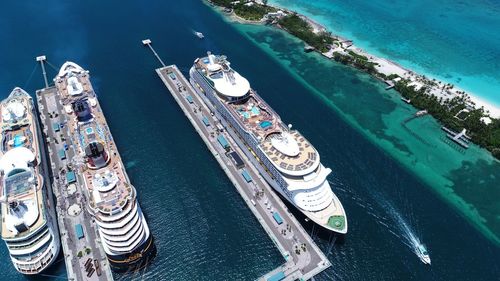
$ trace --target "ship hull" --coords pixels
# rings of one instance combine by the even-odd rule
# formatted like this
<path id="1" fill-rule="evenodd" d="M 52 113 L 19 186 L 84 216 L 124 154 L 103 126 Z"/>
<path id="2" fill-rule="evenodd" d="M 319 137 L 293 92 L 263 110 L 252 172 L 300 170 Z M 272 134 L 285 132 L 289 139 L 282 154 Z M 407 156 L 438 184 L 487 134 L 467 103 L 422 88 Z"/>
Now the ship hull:
<path id="1" fill-rule="evenodd" d="M 50 233 L 53 237 L 53 239 L 49 247 L 48 247 L 44 256 L 49 258 L 46 262 L 40 264 L 40 267 L 33 271 L 29 271 L 23 270 L 17 260 L 11 257 L 11 260 L 16 270 L 20 273 L 27 275 L 36 275 L 41 273 L 50 267 L 54 263 L 58 256 L 60 251 L 60 247 L 59 236 L 57 226 L 51 224 L 48 225 Z"/>
<path id="2" fill-rule="evenodd" d="M 119 255 L 115 255 L 107 254 L 107 257 L 110 263 L 110 266 L 113 271 L 118 273 L 133 272 L 138 271 L 147 267 L 154 258 L 156 256 L 157 250 L 155 245 L 153 236 L 149 235 L 148 239 L 137 248 L 131 252 Z"/>

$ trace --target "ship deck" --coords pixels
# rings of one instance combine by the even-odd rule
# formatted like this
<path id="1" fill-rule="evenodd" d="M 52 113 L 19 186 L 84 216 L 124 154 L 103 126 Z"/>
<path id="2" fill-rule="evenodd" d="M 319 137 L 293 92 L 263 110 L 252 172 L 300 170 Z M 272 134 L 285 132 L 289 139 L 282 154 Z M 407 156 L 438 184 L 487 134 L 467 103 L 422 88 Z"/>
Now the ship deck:
<path id="1" fill-rule="evenodd" d="M 2 114 L 0 114 L 0 126 L 2 128 L 0 157 L 10 150 L 16 147 L 22 146 L 31 150 L 39 161 L 40 160 L 39 141 L 36 132 L 37 128 L 33 114 L 33 105 L 30 100 L 29 96 L 23 97 L 22 95 L 17 97 L 7 97 L 0 105 L 0 113 L 2 113 L 6 110 L 6 105 L 14 99 L 22 103 L 25 108 L 25 115 L 22 120 L 15 122 L 11 122 L 4 119 Z M 26 231 L 16 234 L 8 230 L 5 224 L 5 216 L 2 220 L 2 227 L 1 234 L 3 239 L 14 239 L 29 235 L 38 229 L 46 223 L 45 214 L 45 201 L 41 189 L 44 183 L 43 178 L 39 173 L 38 162 L 32 171 L 36 177 L 37 185 L 26 184 L 27 178 L 16 178 L 15 181 L 9 181 L 8 186 L 4 186 L 5 175 L 0 176 L 0 193 L 5 196 L 6 203 L 15 201 L 26 202 L 26 204 L 37 204 L 39 215 L 37 219 Z M 8 204 L 1 204 L 1 214 L 7 214 L 10 212 Z"/>
<path id="2" fill-rule="evenodd" d="M 84 178 L 90 197 L 89 203 L 91 207 L 108 216 L 126 206 L 129 199 L 135 200 L 135 194 L 131 186 L 120 156 L 112 137 L 106 120 L 99 103 L 95 97 L 95 93 L 89 80 L 89 75 L 85 72 L 77 75 L 78 80 L 83 86 L 83 91 L 81 95 L 73 96 L 69 95 L 67 80 L 63 79 L 57 79 L 56 84 L 58 91 L 62 97 L 62 102 L 65 107 L 69 107 L 73 101 L 87 98 L 92 100 L 93 105 L 92 110 L 93 120 L 83 124 L 79 124 L 76 118 L 68 118 L 68 125 L 74 132 L 72 135 L 73 143 L 79 144 L 78 150 L 81 155 L 84 155 L 86 145 L 91 142 L 98 142 L 102 144 L 107 152 L 110 159 L 108 163 L 105 167 L 98 169 L 86 169 L 83 173 Z M 110 192 L 94 192 L 96 184 L 106 173 L 112 173 L 117 176 L 118 182 L 115 188 Z"/>
<path id="3" fill-rule="evenodd" d="M 276 167 L 284 171 L 292 174 L 307 170 L 314 166 L 317 166 L 319 162 L 319 155 L 312 145 L 296 130 L 290 131 L 283 123 L 279 117 L 263 99 L 252 90 L 249 97 L 234 103 L 230 103 L 226 102 L 226 104 L 235 118 L 249 131 L 255 135 L 260 142 L 260 146 Z M 272 143 L 272 139 L 284 132 L 288 133 L 297 144 L 299 149 L 299 154 L 292 156 L 288 155 L 275 148 Z"/>
<path id="4" fill-rule="evenodd" d="M 234 118 L 249 132 L 255 137 L 263 151 L 277 168 L 281 171 L 292 176 L 302 176 L 311 172 L 319 165 L 319 154 L 309 142 L 297 131 L 291 131 L 281 120 L 279 115 L 252 89 L 248 86 L 248 92 L 240 97 L 231 97 L 227 100 L 225 95 L 221 93 L 215 93 L 220 102 L 225 105 Z M 209 63 L 210 59 L 206 57 L 195 60 L 195 67 L 200 75 L 209 80 L 213 80 L 214 76 L 219 79 L 223 76 L 222 71 L 224 69 L 230 73 L 238 74 L 230 68 L 226 61 L 225 57 L 222 59 L 223 65 L 216 64 L 212 65 Z M 296 143 L 299 151 L 295 154 L 284 153 L 283 149 L 277 149 L 273 143 L 283 139 L 279 136 L 283 134 L 291 136 L 290 140 Z M 290 147 L 295 147 L 295 144 L 291 144 Z M 233 85 L 235 89 L 239 88 Z"/>

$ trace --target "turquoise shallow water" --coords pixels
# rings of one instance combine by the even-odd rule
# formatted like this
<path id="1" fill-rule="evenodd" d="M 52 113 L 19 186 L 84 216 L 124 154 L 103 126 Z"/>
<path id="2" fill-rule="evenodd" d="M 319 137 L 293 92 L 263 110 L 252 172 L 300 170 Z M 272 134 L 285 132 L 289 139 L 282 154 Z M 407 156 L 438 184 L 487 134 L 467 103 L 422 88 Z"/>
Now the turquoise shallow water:
<path id="1" fill-rule="evenodd" d="M 500 2 L 484 0 L 479 1 L 471 0 L 456 1 L 450 0 L 376 0 L 372 1 L 356 0 L 339 1 L 333 0 L 271 0 L 270 3 L 277 4 L 306 15 L 327 27 L 331 31 L 344 37 L 353 39 L 356 45 L 376 55 L 393 60 L 419 73 L 438 78 L 457 85 L 500 107 Z"/>

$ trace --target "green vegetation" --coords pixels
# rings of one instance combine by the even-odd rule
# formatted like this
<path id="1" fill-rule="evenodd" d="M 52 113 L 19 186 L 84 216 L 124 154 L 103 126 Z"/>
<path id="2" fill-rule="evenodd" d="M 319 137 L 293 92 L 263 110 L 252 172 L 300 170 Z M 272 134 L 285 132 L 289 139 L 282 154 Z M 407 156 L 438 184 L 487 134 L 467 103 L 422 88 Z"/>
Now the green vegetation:
<path id="1" fill-rule="evenodd" d="M 375 70 L 376 63 L 372 62 L 370 62 L 368 58 L 364 56 L 357 54 L 352 51 L 348 51 L 348 54 L 342 54 L 334 51 L 333 58 L 335 61 L 340 62 L 346 65 L 352 65 L 357 68 L 368 72 L 369 73 L 373 74 L 377 73 L 376 68 Z"/>
<path id="2" fill-rule="evenodd" d="M 87 255 L 91 253 L 91 249 L 89 248 L 85 248 L 85 252 Z"/>
<path id="3" fill-rule="evenodd" d="M 261 5 L 254 2 L 248 1 L 241 1 L 238 3 L 233 5 L 232 2 L 235 2 L 235 0 L 212 0 L 211 2 L 216 5 L 219 6 L 232 9 L 236 15 L 246 20 L 257 21 L 261 20 L 267 13 L 272 12 L 276 12 L 276 9 L 272 7 L 266 5 Z M 251 5 L 244 5 L 247 3 L 254 3 Z"/>
<path id="4" fill-rule="evenodd" d="M 235 14 L 247 20 L 258 21 L 262 19 L 267 13 L 276 11 L 276 9 L 272 7 L 255 4 L 249 6 L 242 4 L 238 4 L 234 6 L 234 10 Z"/>
<path id="5" fill-rule="evenodd" d="M 83 256 L 83 252 L 81 251 L 80 250 L 77 254 L 77 257 L 80 258 Z"/>
<path id="6" fill-rule="evenodd" d="M 410 99 L 415 107 L 421 109 L 425 109 L 445 126 L 457 131 L 466 128 L 473 142 L 487 149 L 498 159 L 500 159 L 500 119 L 492 119 L 491 123 L 487 125 L 481 121 L 482 117 L 487 116 L 483 108 L 477 109 L 472 109 L 467 106 L 467 99 L 465 95 L 448 100 L 439 100 L 436 96 L 425 93 L 426 87 L 421 88 L 418 92 L 413 86 L 408 86 L 409 81 L 403 80 L 396 83 L 395 88 L 405 99 Z M 322 53 L 327 52 L 332 44 L 336 44 L 330 33 L 326 32 L 313 33 L 313 28 L 309 23 L 297 14 L 291 14 L 281 18 L 278 22 L 279 26 L 298 38 L 302 40 Z M 247 20 L 261 20 L 265 14 L 276 11 L 275 8 L 267 6 L 267 1 L 262 5 L 255 3 L 249 6 L 244 4 L 250 1 L 242 1 L 233 5 L 234 0 L 211 0 L 212 3 L 219 6 L 232 9 L 237 15 Z M 346 53 L 333 52 L 333 59 L 338 62 L 358 68 L 365 71 L 382 80 L 392 80 L 400 76 L 394 74 L 387 76 L 377 71 L 375 63 L 370 61 L 367 57 L 348 50 Z M 460 119 L 455 117 L 456 114 L 466 108 L 470 111 L 465 115 L 461 114 Z M 436 81 L 428 81 L 427 86 L 437 86 Z M 453 88 L 453 85 L 443 85 L 443 90 Z"/>
<path id="7" fill-rule="evenodd" d="M 420 109 L 425 109 L 442 124 L 447 127 L 454 130 L 459 131 L 464 128 L 468 131 L 467 133 L 471 138 L 473 142 L 487 149 L 498 159 L 500 159 L 500 119 L 492 119 L 491 123 L 487 125 L 480 120 L 483 116 L 487 116 L 482 108 L 476 109 L 472 109 L 467 107 L 467 103 L 466 96 L 464 95 L 448 100 L 441 100 L 433 95 L 429 95 L 425 93 L 426 88 L 424 87 L 417 91 L 415 90 L 414 86 L 408 86 L 408 80 L 403 80 L 396 83 L 395 88 L 405 98 L 410 99 L 413 106 Z M 461 120 L 454 116 L 466 107 L 470 110 L 465 119 Z"/>
<path id="8" fill-rule="evenodd" d="M 391 74 L 387 76 L 386 75 L 387 80 L 392 80 L 397 78 L 400 76 L 397 74 L 393 74 L 395 73 Z"/>
<path id="9" fill-rule="evenodd" d="M 330 33 L 325 32 L 315 33 L 313 32 L 313 28 L 303 19 L 296 14 L 292 14 L 284 17 L 278 21 L 279 25 L 293 35 L 304 41 L 321 52 L 327 52 L 329 49 L 329 45 L 333 45 L 333 39 Z"/>

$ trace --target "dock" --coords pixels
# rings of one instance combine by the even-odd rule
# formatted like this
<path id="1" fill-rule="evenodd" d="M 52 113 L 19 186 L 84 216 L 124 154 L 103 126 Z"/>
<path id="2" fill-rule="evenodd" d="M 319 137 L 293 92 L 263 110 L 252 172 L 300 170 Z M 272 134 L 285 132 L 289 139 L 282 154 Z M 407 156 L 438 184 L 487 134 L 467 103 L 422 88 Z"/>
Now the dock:
<path id="1" fill-rule="evenodd" d="M 426 110 L 421 110 L 417 112 L 413 115 L 405 119 L 402 123 L 403 124 L 405 124 L 413 120 L 424 116 L 428 114 L 428 111 Z"/>
<path id="2" fill-rule="evenodd" d="M 272 188 L 259 173 L 225 129 L 220 130 L 220 123 L 192 87 L 188 81 L 175 65 L 169 65 L 155 70 L 183 112 L 200 136 L 223 170 L 234 185 L 236 189 L 278 249 L 285 260 L 284 264 L 257 279 L 262 281 L 281 280 L 308 280 L 332 265 L 302 226 L 291 213 Z M 236 163 L 231 155 L 232 151 L 237 153 L 244 164 Z M 210 126 L 206 125 L 207 120 Z M 152 48 L 149 42 L 148 46 Z"/>
<path id="3" fill-rule="evenodd" d="M 68 280 L 112 281 L 113 277 L 104 251 L 102 247 L 95 223 L 86 209 L 88 205 L 84 189 L 82 176 L 78 169 L 84 161 L 76 152 L 76 147 L 72 142 L 66 126 L 67 116 L 61 103 L 55 86 L 49 87 L 47 83 L 45 88 L 36 91 L 37 104 L 46 147 L 48 153 L 47 157 L 50 161 L 50 182 L 56 201 L 57 217 L 62 248 L 66 265 Z M 44 57 L 40 62 L 43 66 Z M 46 79 L 44 70 L 44 78 Z"/>
<path id="4" fill-rule="evenodd" d="M 446 132 L 446 137 L 462 147 L 466 149 L 469 147 L 470 137 L 466 135 L 466 129 L 464 129 L 460 132 L 459 133 L 447 128 L 447 127 L 442 126 L 442 130 Z"/>

